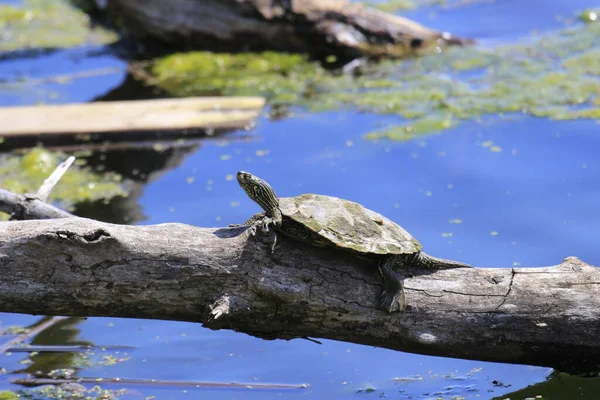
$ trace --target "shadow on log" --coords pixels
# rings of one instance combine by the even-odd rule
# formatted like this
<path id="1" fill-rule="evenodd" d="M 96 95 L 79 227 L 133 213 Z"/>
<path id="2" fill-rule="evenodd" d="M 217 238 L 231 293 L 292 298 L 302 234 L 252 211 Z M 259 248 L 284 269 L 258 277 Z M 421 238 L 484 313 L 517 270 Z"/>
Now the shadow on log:
<path id="1" fill-rule="evenodd" d="M 281 237 L 274 255 L 270 255 L 267 247 L 252 238 L 244 228 L 202 228 L 181 224 L 142 226 L 114 225 L 81 218 L 65 218 L 52 220 L 1 222 L 0 227 L 0 311 L 31 314 L 128 317 L 202 322 L 211 329 L 231 329 L 266 339 L 308 337 L 327 338 L 423 354 L 491 361 L 549 366 L 567 372 L 596 371 L 600 363 L 600 323 L 599 270 L 573 257 L 556 266 L 541 268 L 410 270 L 406 282 L 408 309 L 403 313 L 388 314 L 377 307 L 381 286 L 375 267 L 336 251 L 311 247 Z M 214 306 L 219 306 L 223 314 L 215 320 L 209 318 Z"/>
<path id="2" fill-rule="evenodd" d="M 129 32 L 149 43 L 160 42 L 181 47 L 220 51 L 273 50 L 308 53 L 318 56 L 337 55 L 343 58 L 370 57 L 402 57 L 432 48 L 467 44 L 471 41 L 453 37 L 448 33 L 437 32 L 410 20 L 344 0 L 174 0 L 170 1 L 154 0 L 106 0 L 106 14 Z"/>

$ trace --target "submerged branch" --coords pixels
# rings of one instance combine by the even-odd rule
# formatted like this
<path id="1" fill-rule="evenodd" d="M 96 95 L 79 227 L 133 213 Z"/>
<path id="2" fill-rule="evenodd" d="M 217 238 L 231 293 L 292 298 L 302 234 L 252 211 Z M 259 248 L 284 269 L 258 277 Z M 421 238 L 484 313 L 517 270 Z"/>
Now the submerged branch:
<path id="1" fill-rule="evenodd" d="M 55 385 L 72 383 L 103 384 L 134 385 L 143 385 L 163 387 L 179 387 L 202 388 L 225 389 L 251 389 L 274 390 L 284 390 L 301 389 L 308 386 L 305 384 L 284 384 L 254 383 L 220 382 L 194 381 L 168 381 L 141 379 L 119 378 L 92 378 L 83 377 L 74 379 L 36 378 L 25 378 L 13 380 L 13 384 L 33 387 L 45 385 Z"/>

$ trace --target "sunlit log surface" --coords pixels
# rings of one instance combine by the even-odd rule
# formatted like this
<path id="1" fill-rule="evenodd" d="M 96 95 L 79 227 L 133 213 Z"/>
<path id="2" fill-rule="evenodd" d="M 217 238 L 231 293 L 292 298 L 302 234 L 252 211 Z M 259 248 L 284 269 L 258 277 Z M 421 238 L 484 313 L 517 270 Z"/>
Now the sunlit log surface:
<path id="1" fill-rule="evenodd" d="M 107 0 L 107 15 L 115 17 L 121 26 L 138 37 L 180 46 L 226 51 L 264 50 L 265 49 L 302 52 L 324 55 L 334 54 L 351 57 L 372 56 L 386 56 L 399 57 L 413 54 L 423 49 L 466 44 L 468 41 L 427 28 L 413 21 L 344 0 L 170 0 Z"/>
<path id="2" fill-rule="evenodd" d="M 0 311 L 33 314 L 146 318 L 200 322 L 213 329 L 231 329 L 267 339 L 304 337 L 327 338 L 417 353 L 482 360 L 549 366 L 572 372 L 597 370 L 600 363 L 600 270 L 572 257 L 557 266 L 541 268 L 410 270 L 412 277 L 406 280 L 408 308 L 404 314 L 389 314 L 377 308 L 381 284 L 374 265 L 365 264 L 341 252 L 311 247 L 280 237 L 274 254 L 270 255 L 265 245 L 249 235 L 245 228 L 202 228 L 179 224 L 144 226 L 113 225 L 80 218 L 3 222 L 0 226 Z M 210 321 L 212 309 L 224 314 Z"/>

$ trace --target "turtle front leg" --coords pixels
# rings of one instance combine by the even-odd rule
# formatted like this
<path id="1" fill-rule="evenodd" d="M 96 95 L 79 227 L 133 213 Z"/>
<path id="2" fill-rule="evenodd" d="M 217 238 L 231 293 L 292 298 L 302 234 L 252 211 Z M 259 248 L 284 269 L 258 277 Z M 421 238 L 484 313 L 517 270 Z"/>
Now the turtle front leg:
<path id="1" fill-rule="evenodd" d="M 404 311 L 406 304 L 406 299 L 403 280 L 393 269 L 393 268 L 398 262 L 395 256 L 387 256 L 379 262 L 378 268 L 384 282 L 384 290 L 381 295 L 381 307 L 391 313 L 396 311 L 400 312 Z"/>
<path id="2" fill-rule="evenodd" d="M 253 216 L 244 223 L 243 226 L 247 226 L 251 236 L 256 237 L 258 236 L 261 242 L 265 244 L 269 245 L 271 255 L 274 251 L 274 248 L 277 240 L 277 236 L 275 231 L 272 227 L 276 226 L 276 222 L 272 218 L 267 216 L 263 213 L 260 213 Z"/>
<path id="3" fill-rule="evenodd" d="M 261 221 L 257 223 L 258 230 L 261 235 L 262 242 L 268 245 L 270 250 L 270 254 L 273 254 L 277 240 L 277 234 L 274 228 L 275 224 L 272 218 L 265 216 Z"/>

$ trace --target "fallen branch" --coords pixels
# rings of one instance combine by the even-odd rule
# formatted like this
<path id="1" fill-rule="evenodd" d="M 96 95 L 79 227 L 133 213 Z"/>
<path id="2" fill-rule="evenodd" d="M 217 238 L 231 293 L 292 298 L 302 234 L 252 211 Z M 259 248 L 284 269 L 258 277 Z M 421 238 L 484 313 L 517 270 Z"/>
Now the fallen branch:
<path id="1" fill-rule="evenodd" d="M 0 189 L 0 211 L 4 212 L 11 215 L 11 220 L 49 219 L 74 217 L 73 215 L 67 212 L 45 203 L 51 191 L 75 160 L 75 157 L 71 156 L 68 159 L 58 165 L 48 178 L 44 182 L 36 194 L 31 194 L 19 195 L 6 190 Z"/>
<path id="2" fill-rule="evenodd" d="M 336 54 L 345 57 L 379 56 L 400 57 L 416 53 L 424 49 L 465 44 L 470 42 L 447 34 L 435 31 L 408 19 L 344 0 L 275 0 L 271 1 L 255 0 L 174 0 L 166 2 L 161 0 L 108 0 L 106 15 L 115 17 L 121 27 L 126 27 L 129 32 L 148 41 L 168 43 L 174 45 L 222 51 L 273 50 L 303 52 L 319 55 Z"/>
<path id="3" fill-rule="evenodd" d="M 34 314 L 129 317 L 202 322 L 212 329 L 232 329 L 266 339 L 308 337 L 327 338 L 417 353 L 480 360 L 549 366 L 572 372 L 597 370 L 600 365 L 600 295 L 600 270 L 572 257 L 557 266 L 540 268 L 409 270 L 412 277 L 406 280 L 408 310 L 404 313 L 388 314 L 377 307 L 381 284 L 375 267 L 340 252 L 307 246 L 281 237 L 272 256 L 261 242 L 249 237 L 244 228 L 201 228 L 180 224 L 145 226 L 114 225 L 81 218 L 0 223 L 0 311 Z M 223 313 L 219 319 L 209 320 L 215 306 Z"/>
<path id="4" fill-rule="evenodd" d="M 1 189 L 0 190 L 0 211 L 13 215 L 12 219 L 20 220 L 37 219 L 67 218 L 73 215 L 46 203 L 30 195 L 20 195 Z"/>

